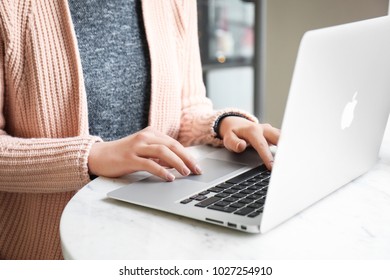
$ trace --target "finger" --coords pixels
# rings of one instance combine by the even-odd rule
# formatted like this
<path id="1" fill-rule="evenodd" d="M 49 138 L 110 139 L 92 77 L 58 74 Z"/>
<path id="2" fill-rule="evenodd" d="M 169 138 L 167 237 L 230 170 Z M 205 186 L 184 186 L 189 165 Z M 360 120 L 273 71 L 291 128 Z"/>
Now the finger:
<path id="1" fill-rule="evenodd" d="M 246 148 L 247 146 L 247 142 L 244 140 L 239 138 L 233 131 L 230 131 L 226 133 L 224 138 L 223 141 L 224 145 L 228 150 L 239 153 L 243 152 Z"/>
<path id="2" fill-rule="evenodd" d="M 262 159 L 267 168 L 267 169 L 272 170 L 274 159 L 270 149 L 268 143 L 265 139 L 266 138 L 262 138 L 253 145 L 253 146 L 258 153 Z"/>
<path id="3" fill-rule="evenodd" d="M 166 146 L 162 144 L 154 144 L 150 145 L 147 145 L 139 149 L 138 156 L 145 158 L 157 158 L 168 166 L 175 168 L 178 172 L 184 176 L 188 176 L 191 172 L 190 170 L 179 156 Z"/>
<path id="4" fill-rule="evenodd" d="M 137 161 L 137 165 L 139 168 L 139 170 L 146 171 L 166 181 L 170 182 L 174 180 L 175 180 L 175 176 L 171 173 L 168 170 L 152 160 L 138 157 L 136 161 Z"/>
<path id="5" fill-rule="evenodd" d="M 156 131 L 156 136 L 151 138 L 148 142 L 151 144 L 160 144 L 165 146 L 168 148 L 182 160 L 187 168 L 189 168 L 192 173 L 197 174 L 201 174 L 202 172 L 201 168 L 200 167 L 195 160 L 178 141 L 167 135 L 157 132 Z"/>
<path id="6" fill-rule="evenodd" d="M 246 141 L 250 143 L 257 152 L 261 158 L 268 169 L 271 170 L 272 168 L 274 159 L 269 147 L 267 140 L 264 136 L 264 132 L 262 127 L 260 126 L 256 126 L 256 128 L 247 129 L 243 131 L 239 130 L 236 132 L 238 137 L 244 138 Z"/>
<path id="7" fill-rule="evenodd" d="M 266 166 L 269 170 L 272 170 L 274 159 L 269 147 L 268 143 L 265 138 L 261 135 L 252 141 L 251 142 L 251 143 L 254 148 L 258 153 Z"/>
<path id="8" fill-rule="evenodd" d="M 173 167 L 171 166 L 169 166 L 169 164 L 162 160 L 157 158 L 150 158 L 148 159 L 152 160 L 157 163 L 161 166 L 165 168 L 169 168 L 169 169 Z"/>
<path id="9" fill-rule="evenodd" d="M 264 132 L 264 136 L 270 144 L 277 145 L 280 137 L 280 129 L 278 129 L 268 124 L 264 124 L 263 127 Z"/>

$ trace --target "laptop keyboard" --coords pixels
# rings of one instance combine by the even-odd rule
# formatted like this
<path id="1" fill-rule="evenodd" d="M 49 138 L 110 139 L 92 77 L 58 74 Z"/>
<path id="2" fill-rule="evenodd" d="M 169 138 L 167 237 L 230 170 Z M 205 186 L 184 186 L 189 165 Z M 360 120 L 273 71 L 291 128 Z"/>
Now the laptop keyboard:
<path id="1" fill-rule="evenodd" d="M 195 206 L 233 214 L 250 217 L 255 217 L 262 213 L 269 184 L 270 172 L 264 165 L 261 165 L 226 181 L 181 201 L 182 204 L 187 204 L 196 200 Z"/>

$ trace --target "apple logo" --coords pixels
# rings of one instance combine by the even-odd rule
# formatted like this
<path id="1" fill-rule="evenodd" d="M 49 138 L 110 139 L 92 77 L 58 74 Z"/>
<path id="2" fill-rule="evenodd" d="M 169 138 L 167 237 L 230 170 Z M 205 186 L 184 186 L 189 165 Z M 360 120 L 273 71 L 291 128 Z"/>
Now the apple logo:
<path id="1" fill-rule="evenodd" d="M 358 101 L 356 99 L 358 92 L 354 92 L 356 93 L 353 96 L 352 101 L 348 102 L 344 108 L 342 115 L 341 122 L 341 129 L 343 130 L 351 126 L 354 116 L 354 111 Z"/>

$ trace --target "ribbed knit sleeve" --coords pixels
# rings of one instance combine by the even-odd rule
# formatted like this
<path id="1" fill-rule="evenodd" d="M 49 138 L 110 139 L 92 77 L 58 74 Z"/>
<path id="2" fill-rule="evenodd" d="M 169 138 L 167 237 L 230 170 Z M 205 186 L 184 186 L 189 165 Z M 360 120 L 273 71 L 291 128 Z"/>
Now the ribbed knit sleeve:
<path id="1" fill-rule="evenodd" d="M 72 191 L 79 189 L 90 181 L 87 163 L 90 148 L 92 144 L 100 139 L 96 137 L 78 137 L 58 139 L 24 139 L 1 135 L 0 138 L 0 191 L 12 192 L 35 193 L 48 193 Z"/>
<path id="2" fill-rule="evenodd" d="M 216 138 L 216 134 L 214 130 L 215 121 L 222 115 L 229 113 L 237 113 L 251 121 L 258 122 L 257 118 L 246 112 L 235 108 L 228 108 L 216 111 L 213 110 L 211 101 L 207 98 L 202 78 L 202 71 L 199 47 L 198 34 L 196 1 L 177 1 L 178 17 L 181 21 L 183 42 L 182 65 L 183 82 L 182 97 L 182 113 L 179 137 L 179 141 L 185 145 L 205 144 L 222 145 L 222 141 Z"/>

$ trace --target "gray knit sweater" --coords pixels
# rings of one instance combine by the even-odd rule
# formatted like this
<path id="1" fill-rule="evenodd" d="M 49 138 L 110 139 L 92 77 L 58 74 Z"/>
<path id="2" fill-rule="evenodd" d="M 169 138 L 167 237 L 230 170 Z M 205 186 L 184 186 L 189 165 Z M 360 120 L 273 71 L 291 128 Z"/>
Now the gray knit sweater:
<path id="1" fill-rule="evenodd" d="M 105 140 L 111 140 L 118 139 L 138 131 L 147 126 L 150 101 L 150 60 L 142 16 L 141 0 L 85 0 L 81 1 L 75 0 L 68 0 L 78 43 L 87 94 L 90 134 L 102 137 Z"/>

